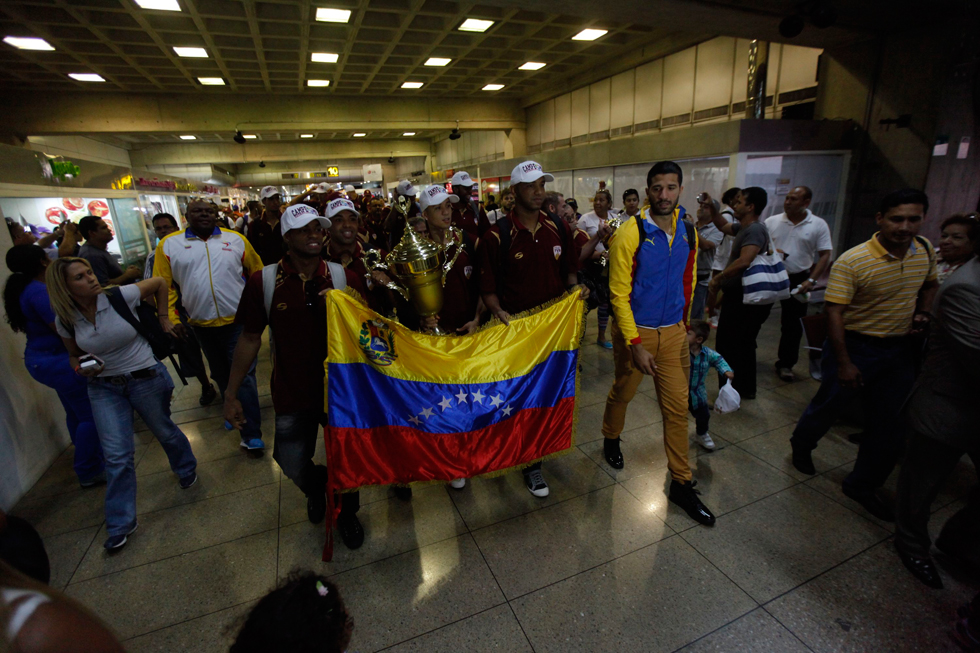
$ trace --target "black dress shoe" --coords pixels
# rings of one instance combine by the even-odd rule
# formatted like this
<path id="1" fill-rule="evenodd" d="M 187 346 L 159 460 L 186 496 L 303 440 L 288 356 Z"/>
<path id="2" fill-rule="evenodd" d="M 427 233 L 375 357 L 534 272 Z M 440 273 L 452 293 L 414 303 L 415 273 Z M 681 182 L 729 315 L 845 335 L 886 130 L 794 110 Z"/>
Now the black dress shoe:
<path id="1" fill-rule="evenodd" d="M 624 465 L 624 459 L 620 449 L 620 438 L 611 439 L 609 438 L 604 438 L 604 456 L 607 463 L 614 469 L 623 469 Z"/>
<path id="2" fill-rule="evenodd" d="M 846 485 L 842 485 L 842 490 L 845 495 L 862 505 L 871 515 L 881 520 L 888 522 L 895 522 L 895 517 L 892 507 L 878 497 L 876 493 L 872 491 L 866 492 L 855 491 Z"/>
<path id="3" fill-rule="evenodd" d="M 696 482 L 689 481 L 682 483 L 672 479 L 668 496 L 669 500 L 685 510 L 690 517 L 701 524 L 711 526 L 715 524 L 716 518 L 706 506 L 702 503 L 698 497 L 699 492 L 695 488 Z"/>
<path id="4" fill-rule="evenodd" d="M 362 526 L 355 514 L 344 514 L 342 513 L 338 519 L 337 525 L 343 542 L 348 549 L 353 550 L 360 548 L 363 543 L 365 534 Z"/>
<path id="5" fill-rule="evenodd" d="M 207 406 L 211 404 L 217 396 L 217 392 L 213 385 L 209 383 L 208 387 L 202 389 L 202 393 L 198 403 L 202 406 Z"/>
<path id="6" fill-rule="evenodd" d="M 412 499 L 413 493 L 411 487 L 401 486 L 394 486 L 393 488 L 395 496 L 399 499 L 403 501 L 408 501 Z"/>
<path id="7" fill-rule="evenodd" d="M 937 589 L 943 589 L 943 584 L 937 568 L 931 558 L 927 557 L 923 558 L 918 557 L 907 554 L 899 550 L 898 552 L 902 561 L 908 570 L 919 580 L 927 586 Z"/>
<path id="8" fill-rule="evenodd" d="M 809 475 L 815 475 L 816 471 L 812 459 L 811 452 L 793 447 L 792 462 L 795 469 L 802 473 Z"/>
<path id="9" fill-rule="evenodd" d="M 321 523 L 325 516 L 327 508 L 326 494 L 322 491 L 313 491 L 307 498 L 307 512 L 309 521 L 314 524 Z"/>

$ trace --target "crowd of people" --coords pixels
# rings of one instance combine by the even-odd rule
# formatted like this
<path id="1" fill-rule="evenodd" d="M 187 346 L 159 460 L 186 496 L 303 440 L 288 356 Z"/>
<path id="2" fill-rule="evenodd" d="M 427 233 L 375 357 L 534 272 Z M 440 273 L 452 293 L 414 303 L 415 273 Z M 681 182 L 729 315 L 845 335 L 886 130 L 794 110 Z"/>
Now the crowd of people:
<path id="1" fill-rule="evenodd" d="M 189 488 L 197 482 L 195 453 L 169 412 L 173 383 L 161 360 L 160 336 L 167 333 L 184 375 L 200 380 L 202 406 L 222 396 L 226 427 L 239 430 L 242 449 L 254 455 L 265 448 L 255 372 L 264 330 L 270 330 L 276 463 L 306 496 L 308 519 L 318 524 L 327 514 L 326 469 L 313 455 L 324 418 L 323 365 L 326 355 L 325 293 L 332 288 L 354 290 L 374 309 L 415 330 L 467 334 L 493 318 L 508 326 L 514 318 L 573 291 L 598 312 L 598 346 L 611 350 L 615 368 L 602 419 L 604 461 L 614 470 L 626 467 L 620 440 L 629 406 L 644 376 L 652 376 L 661 413 L 669 474 L 668 499 L 701 525 L 714 526 L 716 517 L 702 501 L 689 462 L 688 412 L 696 418 L 695 443 L 709 452 L 716 447 L 708 429 L 711 405 L 704 383 L 711 367 L 745 402 L 757 398 L 757 337 L 777 301 L 780 305 L 780 338 L 774 375 L 793 382 L 812 293 L 826 288 L 821 315 L 828 337 L 810 370 L 821 385 L 800 418 L 786 449 L 797 471 L 816 474 L 812 450 L 855 400 L 866 414 L 856 461 L 841 490 L 879 520 L 896 522 L 896 549 L 907 568 L 928 586 L 942 587 L 926 527 L 933 499 L 964 453 L 980 462 L 979 414 L 971 396 L 980 366 L 980 224 L 975 213 L 945 219 L 938 251 L 920 235 L 929 200 L 920 190 L 900 190 L 885 197 L 876 216 L 877 232 L 867 241 L 836 256 L 828 223 L 811 212 L 812 189 L 799 185 L 783 196 L 783 212 L 761 220 L 771 198 L 762 187 L 730 188 L 718 201 L 701 191 L 693 214 L 680 205 L 685 173 L 677 163 L 663 160 L 650 168 L 643 191 L 625 190 L 619 212 L 608 190 L 598 189 L 588 213 L 546 186 L 555 179 L 533 160 L 516 165 L 499 202 L 487 212 L 474 198 L 474 179 L 461 170 L 448 183 L 417 188 L 406 179 L 397 185 L 392 202 L 321 184 L 285 203 L 277 187 L 266 186 L 241 223 L 229 225 L 212 202 L 191 201 L 182 231 L 175 216 L 158 213 L 151 222 L 159 243 L 143 267 L 121 267 L 106 250 L 112 236 L 103 220 L 90 215 L 59 236 L 64 242 L 53 255 L 12 224 L 4 304 L 11 327 L 28 335 L 24 361 L 33 378 L 55 389 L 66 410 L 79 482 L 84 488 L 106 482 L 107 551 L 116 552 L 137 529 L 133 418 L 138 413 L 164 448 L 179 487 Z M 440 244 L 455 263 L 445 283 L 443 310 L 436 316 L 422 317 L 390 289 L 391 279 L 367 263 L 395 248 L 408 228 Z M 328 612 L 315 617 L 341 641 L 352 628 L 336 590 L 324 578 L 296 577 L 254 608 L 253 617 L 319 601 Z M 975 487 L 966 505 L 948 521 L 935 545 L 962 564 L 980 564 L 980 490 Z M 351 550 L 361 546 L 366 534 L 357 517 L 358 493 L 338 496 L 340 538 Z M 526 488 L 536 498 L 550 495 L 541 461 L 521 470 Z M 250 619 L 234 651 L 254 650 L 268 624 Z M 896 501 L 878 492 L 904 455 Z M 757 283 L 760 267 L 779 280 Z M 399 499 L 411 500 L 411 487 L 398 487 Z M 465 489 L 467 479 L 452 479 L 453 489 Z M 716 348 L 707 346 L 714 327 Z"/>

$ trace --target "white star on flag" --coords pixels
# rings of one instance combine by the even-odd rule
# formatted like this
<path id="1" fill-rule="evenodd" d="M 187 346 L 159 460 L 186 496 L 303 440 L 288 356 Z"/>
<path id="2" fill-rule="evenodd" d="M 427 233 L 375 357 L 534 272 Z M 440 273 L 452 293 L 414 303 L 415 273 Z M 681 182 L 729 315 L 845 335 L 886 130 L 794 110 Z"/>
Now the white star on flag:
<path id="1" fill-rule="evenodd" d="M 424 417 L 427 419 L 432 417 L 434 413 L 432 409 L 430 408 L 425 408 L 420 414 L 420 416 Z"/>
<path id="2" fill-rule="evenodd" d="M 408 418 L 408 421 L 416 425 L 417 426 L 421 424 L 421 420 L 419 420 L 415 415 L 413 415 Z"/>
<path id="3" fill-rule="evenodd" d="M 438 405 L 442 407 L 444 413 L 448 408 L 452 407 L 451 401 L 452 400 L 446 397 L 443 397 L 441 403 L 440 401 Z"/>
<path id="4" fill-rule="evenodd" d="M 465 403 L 466 403 L 468 394 L 464 391 L 461 391 L 459 394 L 455 395 L 455 396 L 460 404 Z"/>
<path id="5" fill-rule="evenodd" d="M 498 392 L 498 394 L 490 398 L 491 403 L 495 409 L 496 408 L 499 407 L 503 402 L 501 398 L 501 396 Z"/>
<path id="6" fill-rule="evenodd" d="M 506 416 L 509 416 L 512 411 L 512 407 L 508 404 L 507 406 L 502 409 L 501 408 L 501 412 Z"/>
<path id="7" fill-rule="evenodd" d="M 485 396 L 478 389 L 477 393 L 475 393 L 471 395 L 474 403 L 481 403 L 482 405 L 482 400 Z"/>

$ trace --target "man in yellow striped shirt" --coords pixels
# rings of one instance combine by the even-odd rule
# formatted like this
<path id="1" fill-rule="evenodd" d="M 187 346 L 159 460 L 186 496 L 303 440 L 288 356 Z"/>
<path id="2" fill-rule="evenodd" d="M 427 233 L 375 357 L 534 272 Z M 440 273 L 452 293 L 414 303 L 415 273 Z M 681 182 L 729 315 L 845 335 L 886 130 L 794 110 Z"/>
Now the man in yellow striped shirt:
<path id="1" fill-rule="evenodd" d="M 853 471 L 843 480 L 842 491 L 879 519 L 894 521 L 893 509 L 876 495 L 896 464 L 902 441 L 900 410 L 914 383 L 916 350 L 921 344 L 916 336 L 923 334 L 931 317 L 928 312 L 938 286 L 934 252 L 930 243 L 918 234 L 928 207 L 928 198 L 920 191 L 908 189 L 886 195 L 875 218 L 879 230 L 870 240 L 844 253 L 832 268 L 825 297 L 829 331 L 828 340 L 823 350 L 821 386 L 799 421 L 791 439 L 794 467 L 805 474 L 815 474 L 811 453 L 851 398 L 859 394 L 866 412 L 866 428 Z"/>

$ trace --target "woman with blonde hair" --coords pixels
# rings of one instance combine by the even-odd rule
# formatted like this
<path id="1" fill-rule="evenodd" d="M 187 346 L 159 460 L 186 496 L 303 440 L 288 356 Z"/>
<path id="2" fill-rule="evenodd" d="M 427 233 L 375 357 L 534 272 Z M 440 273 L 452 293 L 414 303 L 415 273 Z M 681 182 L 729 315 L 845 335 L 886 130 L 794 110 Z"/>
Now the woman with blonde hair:
<path id="1" fill-rule="evenodd" d="M 87 261 L 80 258 L 59 258 L 48 267 L 46 279 L 52 308 L 57 316 L 56 327 L 69 352 L 71 366 L 76 373 L 88 379 L 88 393 L 106 462 L 107 485 L 105 507 L 108 537 L 103 546 L 110 551 L 120 549 L 137 527 L 133 411 L 138 413 L 162 446 L 183 490 L 197 482 L 196 460 L 186 437 L 170 418 L 170 402 L 174 385 L 165 367 L 155 358 L 150 344 L 121 312 L 127 308 L 134 317 L 141 300 L 155 296 L 157 306 L 168 306 L 168 286 L 162 278 L 155 277 L 108 291 L 121 296 L 121 303 L 109 299 Z M 166 315 L 159 316 L 162 329 L 170 334 L 174 327 Z"/>

